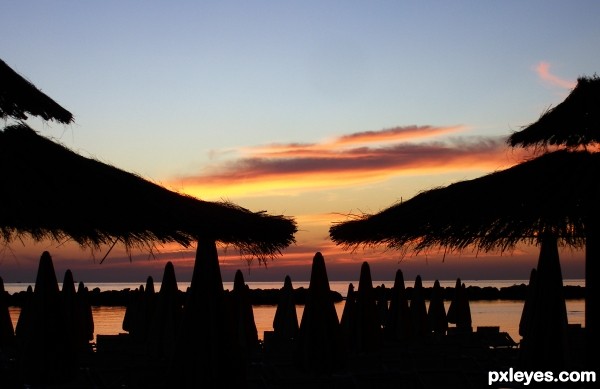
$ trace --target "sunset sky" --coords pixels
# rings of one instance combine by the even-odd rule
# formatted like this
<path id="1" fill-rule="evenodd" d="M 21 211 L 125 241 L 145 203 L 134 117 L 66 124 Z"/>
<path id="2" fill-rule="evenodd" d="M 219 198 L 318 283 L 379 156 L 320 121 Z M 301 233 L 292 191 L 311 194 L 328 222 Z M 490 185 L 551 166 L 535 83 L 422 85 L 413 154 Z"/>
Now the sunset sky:
<path id="1" fill-rule="evenodd" d="M 313 253 L 323 252 L 331 279 L 357 280 L 362 261 L 369 260 L 374 280 L 391 280 L 397 267 L 411 280 L 419 273 L 424 279 L 526 279 L 536 262 L 537 248 L 524 246 L 508 253 L 446 255 L 437 252 L 405 257 L 383 248 L 346 252 L 329 241 L 328 230 L 333 222 L 346 220 L 351 214 L 374 213 L 424 190 L 475 177 L 519 163 L 526 155 L 505 145 L 507 135 L 537 120 L 546 109 L 561 102 L 575 85 L 578 76 L 591 76 L 600 70 L 600 3 L 595 1 L 512 1 L 285 1 L 101 1 L 4 1 L 0 6 L 0 58 L 75 115 L 75 124 L 66 126 L 34 118 L 28 121 L 33 128 L 83 155 L 106 162 L 177 191 L 208 200 L 228 200 L 252 210 L 294 216 L 298 224 L 297 242 L 267 266 L 248 265 L 231 249 L 221 255 L 223 279 L 231 282 L 236 268 L 244 268 L 246 280 L 282 280 L 288 273 L 296 280 L 308 280 Z M 173 260 L 179 280 L 189 280 L 194 252 L 177 246 L 160 246 L 153 259 L 145 252 L 134 252 L 132 262 L 118 247 L 101 266 L 98 262 L 108 248 L 92 253 L 69 244 L 14 242 L 0 250 L 0 275 L 7 282 L 34 280 L 40 252 L 50 250 L 60 279 L 68 267 L 80 281 L 140 281 L 150 274 L 159 279 L 166 261 Z M 582 278 L 584 272 L 581 252 L 565 251 L 562 260 L 564 278 Z"/>

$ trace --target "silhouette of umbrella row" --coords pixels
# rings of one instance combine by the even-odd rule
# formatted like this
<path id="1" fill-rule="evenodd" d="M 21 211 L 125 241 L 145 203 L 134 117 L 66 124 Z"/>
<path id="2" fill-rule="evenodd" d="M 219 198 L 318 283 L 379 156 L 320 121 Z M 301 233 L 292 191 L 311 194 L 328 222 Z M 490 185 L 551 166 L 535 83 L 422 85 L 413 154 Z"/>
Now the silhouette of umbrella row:
<path id="1" fill-rule="evenodd" d="M 46 120 L 54 120 L 61 123 L 68 124 L 73 121 L 73 115 L 49 97 L 42 92 L 31 83 L 16 72 L 3 61 L 0 59 L 0 78 L 2 81 L 0 87 L 0 118 L 4 119 L 10 117 L 20 120 L 28 119 L 28 115 L 38 116 Z"/>
<path id="2" fill-rule="evenodd" d="M 63 382 L 75 373 L 79 356 L 92 351 L 89 341 L 93 339 L 94 326 L 91 308 L 87 299 L 87 290 L 81 282 L 76 292 L 71 271 L 67 270 L 64 278 L 62 292 L 59 288 L 51 257 L 48 252 L 44 252 L 40 259 L 34 290 L 28 287 L 28 296 L 21 312 L 13 335 L 6 323 L 2 323 L 2 335 L 0 349 L 4 346 L 17 347 L 17 359 L 22 382 L 35 385 Z M 6 307 L 2 307 L 2 298 L 0 298 L 0 317 L 4 318 L 8 313 Z"/>

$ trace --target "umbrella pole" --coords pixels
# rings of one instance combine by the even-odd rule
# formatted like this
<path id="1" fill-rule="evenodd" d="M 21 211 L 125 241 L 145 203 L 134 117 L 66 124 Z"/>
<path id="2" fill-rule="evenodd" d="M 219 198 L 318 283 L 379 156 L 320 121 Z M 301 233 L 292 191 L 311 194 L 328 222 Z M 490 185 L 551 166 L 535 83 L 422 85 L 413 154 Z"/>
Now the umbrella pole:
<path id="1" fill-rule="evenodd" d="M 600 347 L 599 336 L 599 329 L 600 321 L 599 317 L 600 311 L 598 295 L 598 286 L 600 282 L 600 229 L 597 222 L 590 220 L 586 227 L 585 281 L 585 323 L 587 355 L 588 364 L 597 359 L 591 357 L 597 355 L 597 351 Z"/>

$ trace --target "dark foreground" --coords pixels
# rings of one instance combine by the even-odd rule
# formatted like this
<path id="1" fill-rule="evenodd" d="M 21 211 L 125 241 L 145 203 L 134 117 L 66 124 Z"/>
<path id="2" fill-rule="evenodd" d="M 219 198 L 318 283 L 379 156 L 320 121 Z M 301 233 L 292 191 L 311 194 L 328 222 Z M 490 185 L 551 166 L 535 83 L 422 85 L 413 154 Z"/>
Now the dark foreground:
<path id="1" fill-rule="evenodd" d="M 554 388 L 587 388 L 594 384 L 541 384 L 537 386 L 503 382 L 488 387 L 488 376 L 490 371 L 507 371 L 511 368 L 517 369 L 519 364 L 519 345 L 495 327 L 483 327 L 472 333 L 452 334 L 436 339 L 423 340 L 417 344 L 400 343 L 388 341 L 377 352 L 363 353 L 347 353 L 345 361 L 329 371 L 317 373 L 305 371 L 296 364 L 293 342 L 278 342 L 271 333 L 267 332 L 259 350 L 247 358 L 245 377 L 238 387 L 255 388 L 482 388 L 490 387 L 515 388 L 535 387 Z M 85 352 L 80 353 L 75 368 L 65 377 L 51 384 L 39 385 L 29 385 L 21 380 L 17 356 L 6 350 L 0 354 L 0 388 L 153 388 L 158 389 L 180 387 L 173 384 L 172 365 L 164 359 L 153 358 L 142 344 L 137 343 L 127 334 L 114 335 L 99 335 L 96 342 Z M 583 346 L 580 329 L 572 328 L 570 335 L 570 370 L 585 370 L 582 355 Z M 205 381 L 189 387 L 221 388 L 227 386 L 208 377 Z M 226 382 L 228 377 L 224 377 L 222 382 Z"/>

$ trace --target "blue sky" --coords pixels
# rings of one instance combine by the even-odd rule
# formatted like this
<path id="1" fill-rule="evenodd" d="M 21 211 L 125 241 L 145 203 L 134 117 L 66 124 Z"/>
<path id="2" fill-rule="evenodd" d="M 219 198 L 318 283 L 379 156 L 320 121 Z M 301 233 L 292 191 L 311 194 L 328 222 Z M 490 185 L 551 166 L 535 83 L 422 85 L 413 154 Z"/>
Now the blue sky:
<path id="1" fill-rule="evenodd" d="M 398 254 L 388 252 L 342 253 L 326 238 L 330 222 L 344 220 L 343 214 L 378 211 L 421 190 L 476 176 L 517 163 L 522 156 L 509 151 L 502 142 L 507 135 L 536 120 L 547 108 L 563 101 L 579 76 L 595 74 L 600 68 L 600 23 L 600 3 L 593 1 L 451 1 L 293 1 L 289 2 L 247 1 L 194 2 L 140 1 L 4 1 L 0 7 L 0 58 L 74 114 L 75 124 L 67 126 L 30 119 L 34 128 L 84 155 L 91 156 L 172 188 L 209 200 L 227 199 L 254 210 L 296 216 L 299 226 L 298 243 L 266 269 L 251 271 L 255 277 L 278 278 L 293 267 L 289 258 L 310 260 L 314 251 L 321 250 L 333 269 L 356 266 L 356 277 L 363 258 L 373 258 L 372 271 L 382 279 L 398 266 L 412 266 L 425 277 L 453 277 L 458 271 L 434 255 L 398 264 Z M 22 274 L 40 253 L 12 244 L 11 253 L 0 262 L 0 273 Z M 481 278 L 491 278 L 502 261 L 468 260 L 463 255 L 456 266 L 481 267 Z M 513 254 L 524 259 L 512 274 L 516 278 L 527 278 L 537 250 L 530 248 Z M 68 264 L 73 252 L 47 244 L 56 256 Z M 140 261 L 127 268 L 132 277 L 155 265 Z M 569 274 L 580 277 L 584 271 L 575 258 Z M 82 273 L 94 264 L 80 259 Z M 191 254 L 181 254 L 180 269 Z M 178 249 L 164 248 L 165 258 Z M 237 259 L 232 259 L 231 267 L 242 266 Z M 109 265 L 101 272 L 111 275 Z"/>

